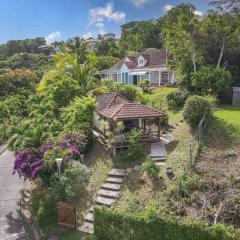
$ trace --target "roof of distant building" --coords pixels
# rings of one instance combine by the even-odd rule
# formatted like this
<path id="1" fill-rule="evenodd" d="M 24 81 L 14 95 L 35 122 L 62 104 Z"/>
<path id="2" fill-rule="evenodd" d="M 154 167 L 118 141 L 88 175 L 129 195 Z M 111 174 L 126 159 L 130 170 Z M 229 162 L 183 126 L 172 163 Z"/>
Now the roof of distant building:
<path id="1" fill-rule="evenodd" d="M 157 117 L 164 117 L 166 114 L 163 112 L 149 107 L 136 102 L 132 102 L 127 99 L 124 97 L 116 93 L 107 93 L 103 94 L 97 95 L 97 100 L 99 104 L 97 110 L 98 114 L 109 119 L 121 120 L 128 119 L 146 118 Z"/>
<path id="2" fill-rule="evenodd" d="M 137 53 L 131 56 L 128 56 L 122 59 L 109 69 L 103 70 L 102 72 L 114 72 L 119 71 L 123 64 L 124 64 L 130 69 L 136 69 L 153 68 L 157 68 L 167 66 L 167 61 L 169 54 L 165 48 L 161 48 L 163 49 L 149 49 L 148 51 L 142 52 Z M 145 62 L 143 66 L 138 66 L 138 59 L 141 55 L 145 60 Z"/>

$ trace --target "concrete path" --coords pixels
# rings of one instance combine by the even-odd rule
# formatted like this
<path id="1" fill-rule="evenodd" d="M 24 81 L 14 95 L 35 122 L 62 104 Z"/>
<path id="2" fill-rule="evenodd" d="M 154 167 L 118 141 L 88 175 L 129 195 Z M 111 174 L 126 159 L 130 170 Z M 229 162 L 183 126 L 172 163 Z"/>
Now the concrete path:
<path id="1" fill-rule="evenodd" d="M 6 150 L 7 146 L 5 145 L 0 145 L 0 155 Z"/>
<path id="2" fill-rule="evenodd" d="M 19 213 L 20 209 L 19 204 L 25 184 L 19 178 L 17 174 L 13 176 L 13 166 L 15 158 L 13 153 L 6 149 L 0 156 L 0 240 L 30 240 L 25 228 L 23 219 L 21 218 Z"/>
<path id="3" fill-rule="evenodd" d="M 166 143 L 163 141 L 159 141 L 161 142 L 152 143 L 151 146 L 151 152 L 150 156 L 153 161 L 154 161 L 156 165 L 160 166 L 165 165 L 165 161 L 166 159 L 167 153 L 165 145 Z"/>

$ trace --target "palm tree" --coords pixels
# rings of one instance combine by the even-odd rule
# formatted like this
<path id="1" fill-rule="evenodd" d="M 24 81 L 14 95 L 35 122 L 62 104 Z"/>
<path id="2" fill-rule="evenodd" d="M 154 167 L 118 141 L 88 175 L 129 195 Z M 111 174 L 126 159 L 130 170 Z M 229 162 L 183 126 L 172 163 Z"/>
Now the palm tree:
<path id="1" fill-rule="evenodd" d="M 99 73 L 90 63 L 86 61 L 84 64 L 79 64 L 77 60 L 75 59 L 72 64 L 70 70 L 71 77 L 78 82 L 81 90 L 81 95 L 85 96 L 91 91 L 95 88 L 97 81 L 97 76 Z"/>
<path id="2" fill-rule="evenodd" d="M 65 47 L 66 48 L 62 50 L 65 51 L 68 53 L 75 55 L 79 64 L 83 64 L 87 59 L 87 56 L 89 52 L 89 48 L 88 44 L 85 40 L 78 37 L 74 37 L 76 38 L 71 39 L 66 43 Z"/>

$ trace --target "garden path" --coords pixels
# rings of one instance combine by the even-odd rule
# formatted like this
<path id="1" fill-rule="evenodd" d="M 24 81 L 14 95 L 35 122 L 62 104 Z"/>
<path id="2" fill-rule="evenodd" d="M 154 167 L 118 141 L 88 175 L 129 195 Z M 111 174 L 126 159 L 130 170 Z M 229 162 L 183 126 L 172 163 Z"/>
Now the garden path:
<path id="1" fill-rule="evenodd" d="M 111 207 L 118 197 L 120 193 L 121 185 L 122 182 L 127 173 L 128 172 L 124 169 L 113 168 L 108 174 L 108 177 L 105 183 L 102 185 L 100 190 L 98 191 L 97 196 L 93 201 L 93 205 L 89 210 L 85 217 L 83 225 L 79 228 L 79 231 L 87 233 L 93 234 L 94 231 L 93 226 L 93 209 L 94 205 L 104 205 L 108 207 Z"/>

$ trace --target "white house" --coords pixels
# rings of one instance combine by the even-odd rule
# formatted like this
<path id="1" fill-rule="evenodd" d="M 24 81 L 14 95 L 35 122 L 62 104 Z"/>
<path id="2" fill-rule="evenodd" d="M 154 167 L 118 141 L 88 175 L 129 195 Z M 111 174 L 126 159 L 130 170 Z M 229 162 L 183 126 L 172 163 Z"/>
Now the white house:
<path id="1" fill-rule="evenodd" d="M 89 45 L 92 50 L 95 50 L 97 46 L 97 44 L 103 40 L 107 41 L 108 40 L 114 40 L 117 44 L 119 40 L 117 39 L 115 34 L 113 33 L 106 33 L 102 35 L 100 35 L 100 38 L 96 38 L 96 39 L 92 37 L 91 37 L 87 39 L 86 40 L 86 41 Z"/>
<path id="2" fill-rule="evenodd" d="M 106 33 L 102 35 L 103 40 L 107 40 L 111 39 L 115 40 L 116 38 L 116 34 L 112 33 Z"/>
<path id="3" fill-rule="evenodd" d="M 128 56 L 122 59 L 112 67 L 108 69 L 102 71 L 102 80 L 110 79 L 122 84 L 136 85 L 142 80 L 149 80 L 150 84 L 154 86 L 171 85 L 175 83 L 175 76 L 174 72 L 170 71 L 167 65 L 167 61 L 169 54 L 166 49 L 162 48 L 163 49 L 152 49 L 145 52 L 139 53 L 132 56 Z"/>

